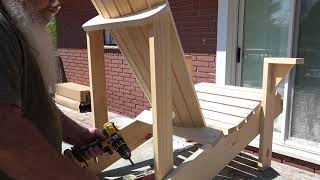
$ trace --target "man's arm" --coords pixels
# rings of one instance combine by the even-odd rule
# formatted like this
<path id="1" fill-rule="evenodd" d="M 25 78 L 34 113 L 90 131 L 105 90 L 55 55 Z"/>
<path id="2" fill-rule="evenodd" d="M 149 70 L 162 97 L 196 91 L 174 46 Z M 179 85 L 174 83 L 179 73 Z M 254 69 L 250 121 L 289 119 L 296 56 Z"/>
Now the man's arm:
<path id="1" fill-rule="evenodd" d="M 23 115 L 21 111 L 17 106 L 6 104 L 0 104 L 0 120 L 1 124 L 0 129 L 0 169 L 2 170 L 10 176 L 17 179 L 50 180 L 64 180 L 68 179 L 89 180 L 97 179 L 97 177 L 89 171 L 81 169 L 73 165 L 70 161 L 66 161 L 60 153 L 54 150 L 52 146 L 48 144 L 44 138 L 32 124 L 30 120 L 26 119 Z"/>

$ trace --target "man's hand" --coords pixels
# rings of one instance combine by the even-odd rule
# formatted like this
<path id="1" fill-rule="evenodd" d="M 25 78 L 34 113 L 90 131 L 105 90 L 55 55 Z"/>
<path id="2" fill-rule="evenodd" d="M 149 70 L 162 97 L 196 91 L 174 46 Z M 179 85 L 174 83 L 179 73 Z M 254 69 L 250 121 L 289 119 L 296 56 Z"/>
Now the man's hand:
<path id="1" fill-rule="evenodd" d="M 83 129 L 79 135 L 79 140 L 80 140 L 78 144 L 75 145 L 78 146 L 83 146 L 88 144 L 96 140 L 97 139 L 104 140 L 107 138 L 104 134 L 102 130 L 95 128 L 90 128 L 88 129 Z M 87 160 L 91 158 L 95 158 L 95 157 L 103 155 L 104 151 L 103 153 L 102 149 L 97 146 L 93 148 L 88 148 L 90 149 L 86 152 L 85 153 L 85 157 Z"/>

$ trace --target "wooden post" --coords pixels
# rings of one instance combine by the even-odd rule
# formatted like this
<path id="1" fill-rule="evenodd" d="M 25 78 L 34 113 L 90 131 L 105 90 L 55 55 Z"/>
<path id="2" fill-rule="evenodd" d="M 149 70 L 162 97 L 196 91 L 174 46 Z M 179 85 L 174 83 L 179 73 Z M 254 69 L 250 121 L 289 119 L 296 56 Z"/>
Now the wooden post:
<path id="1" fill-rule="evenodd" d="M 258 165 L 260 170 L 264 170 L 269 167 L 270 167 L 271 163 L 272 151 L 273 127 L 273 122 L 277 115 L 280 111 L 282 107 L 276 107 L 279 100 L 279 95 L 276 95 L 276 88 L 284 78 L 294 66 L 296 64 L 303 64 L 304 60 L 300 58 L 265 58 L 264 62 L 263 73 L 262 99 L 263 115 L 261 119 L 260 128 L 260 133 L 259 156 Z"/>
<path id="2" fill-rule="evenodd" d="M 151 89 L 152 104 L 153 124 L 153 131 L 155 175 L 156 179 L 160 180 L 167 174 L 168 174 L 173 167 L 173 154 L 172 135 L 173 131 L 172 118 L 172 89 L 171 87 L 172 71 L 170 59 L 170 29 L 171 23 L 168 13 L 155 18 L 153 22 L 153 29 L 150 33 L 149 39 L 150 53 Z"/>
<path id="3" fill-rule="evenodd" d="M 263 88 L 262 99 L 263 115 L 261 116 L 260 133 L 259 155 L 259 161 L 258 165 L 261 170 L 264 170 L 271 165 L 272 146 L 273 130 L 273 121 L 271 118 L 271 112 L 272 106 L 271 108 L 272 103 L 271 102 L 272 92 L 271 88 L 272 68 L 272 64 L 266 63 L 264 63 L 263 72 Z"/>
<path id="4" fill-rule="evenodd" d="M 106 91 L 105 67 L 104 56 L 104 47 L 103 34 L 103 30 L 93 31 L 87 32 L 87 39 L 88 57 L 89 73 L 90 85 L 91 103 L 92 115 L 92 119 L 94 126 L 98 128 L 102 128 L 104 123 L 109 120 L 107 114 Z"/>

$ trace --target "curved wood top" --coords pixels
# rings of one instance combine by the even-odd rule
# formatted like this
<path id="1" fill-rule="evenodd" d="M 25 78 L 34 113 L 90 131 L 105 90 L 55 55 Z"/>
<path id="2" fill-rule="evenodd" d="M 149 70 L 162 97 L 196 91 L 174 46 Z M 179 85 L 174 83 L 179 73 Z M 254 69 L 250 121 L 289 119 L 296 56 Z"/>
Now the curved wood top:
<path id="1" fill-rule="evenodd" d="M 108 19 L 110 18 L 104 18 L 99 15 L 92 19 L 87 22 L 82 26 L 85 31 L 89 31 L 98 30 L 104 29 L 109 30 L 117 28 L 129 27 L 133 26 L 144 25 L 151 22 L 154 17 L 160 15 L 169 11 L 169 5 L 168 7 L 166 3 L 156 6 L 149 10 L 145 10 L 137 13 L 130 16 L 126 16 L 114 18 Z"/>
<path id="2" fill-rule="evenodd" d="M 100 16 L 104 17 L 105 18 L 112 18 L 126 16 L 130 14 L 145 10 L 166 2 L 165 0 L 91 0 L 96 9 Z"/>

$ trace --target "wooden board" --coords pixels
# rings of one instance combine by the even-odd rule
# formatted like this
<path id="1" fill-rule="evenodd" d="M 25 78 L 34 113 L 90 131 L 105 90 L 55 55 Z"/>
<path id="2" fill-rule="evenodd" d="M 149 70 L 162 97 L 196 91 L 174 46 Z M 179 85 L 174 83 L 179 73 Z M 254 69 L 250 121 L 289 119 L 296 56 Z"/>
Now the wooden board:
<path id="1" fill-rule="evenodd" d="M 106 83 L 105 72 L 104 51 L 103 31 L 99 30 L 97 31 L 87 32 L 87 37 L 88 59 L 89 72 L 90 88 L 91 99 L 92 117 L 92 124 L 96 127 L 102 129 L 105 122 L 108 121 L 107 111 L 106 94 Z"/>
<path id="2" fill-rule="evenodd" d="M 168 11 L 170 18 L 170 41 L 171 47 L 170 58 L 172 63 L 173 89 L 173 109 L 177 115 L 174 119 L 174 124 L 178 126 L 189 127 L 204 127 L 205 125 L 195 93 L 192 80 L 190 79 L 187 67 L 185 63 L 185 57 L 171 12 L 172 11 Z M 147 38 L 149 36 L 150 28 L 153 26 L 147 25 L 143 25 L 135 27 L 118 28 L 110 30 L 115 38 L 122 53 L 126 56 L 127 60 L 150 102 L 151 102 L 151 81 L 150 77 L 149 50 Z M 104 18 L 114 18 L 128 15 L 143 10 L 159 5 L 166 1 L 160 0 L 149 0 L 144 3 L 142 2 L 122 0 L 116 1 L 109 0 L 107 1 L 103 1 L 104 6 L 96 6 L 96 7 L 100 13 L 107 12 L 107 15 L 103 14 Z M 93 0 L 96 5 L 100 3 L 97 1 Z"/>
<path id="3" fill-rule="evenodd" d="M 208 144 L 212 145 L 216 144 L 219 139 L 223 136 L 223 133 L 219 130 L 212 128 L 189 128 L 177 127 L 173 127 L 173 134 L 182 138 L 203 144 Z M 144 110 L 143 112 L 138 115 L 135 119 L 136 120 L 152 125 L 152 112 L 149 110 Z"/>
<path id="4" fill-rule="evenodd" d="M 240 117 L 245 118 L 250 114 L 254 112 L 252 110 L 239 107 L 231 106 L 226 105 L 212 102 L 199 100 L 201 108 L 202 109 L 204 109 L 216 112 L 221 112 L 219 113 L 227 114 Z"/>
<path id="5" fill-rule="evenodd" d="M 56 94 L 68 98 L 72 99 L 81 103 L 89 103 L 90 101 L 90 88 L 87 86 L 82 85 L 70 82 L 68 83 L 60 83 L 55 85 L 56 90 Z"/>
<path id="6" fill-rule="evenodd" d="M 82 104 L 79 102 L 75 100 L 61 96 L 56 94 L 55 97 L 55 103 L 56 103 L 69 108 L 79 112 L 82 112 L 86 110 L 90 109 L 90 103 L 86 104 Z"/>
<path id="7" fill-rule="evenodd" d="M 221 104 L 233 106 L 242 108 L 254 110 L 260 102 L 259 101 L 255 101 L 243 99 L 226 96 L 222 96 L 214 94 L 205 93 L 199 92 L 197 92 L 198 99 L 204 101 L 208 101 Z"/>
<path id="8" fill-rule="evenodd" d="M 173 167 L 173 151 L 172 136 L 173 132 L 172 117 L 172 87 L 171 89 L 172 81 L 170 50 L 170 44 L 167 43 L 170 41 L 170 19 L 168 14 L 155 18 L 153 22 L 153 30 L 150 34 L 149 40 L 150 56 L 151 84 L 152 110 L 153 117 L 154 159 L 155 178 L 159 180 L 163 178 Z"/>

